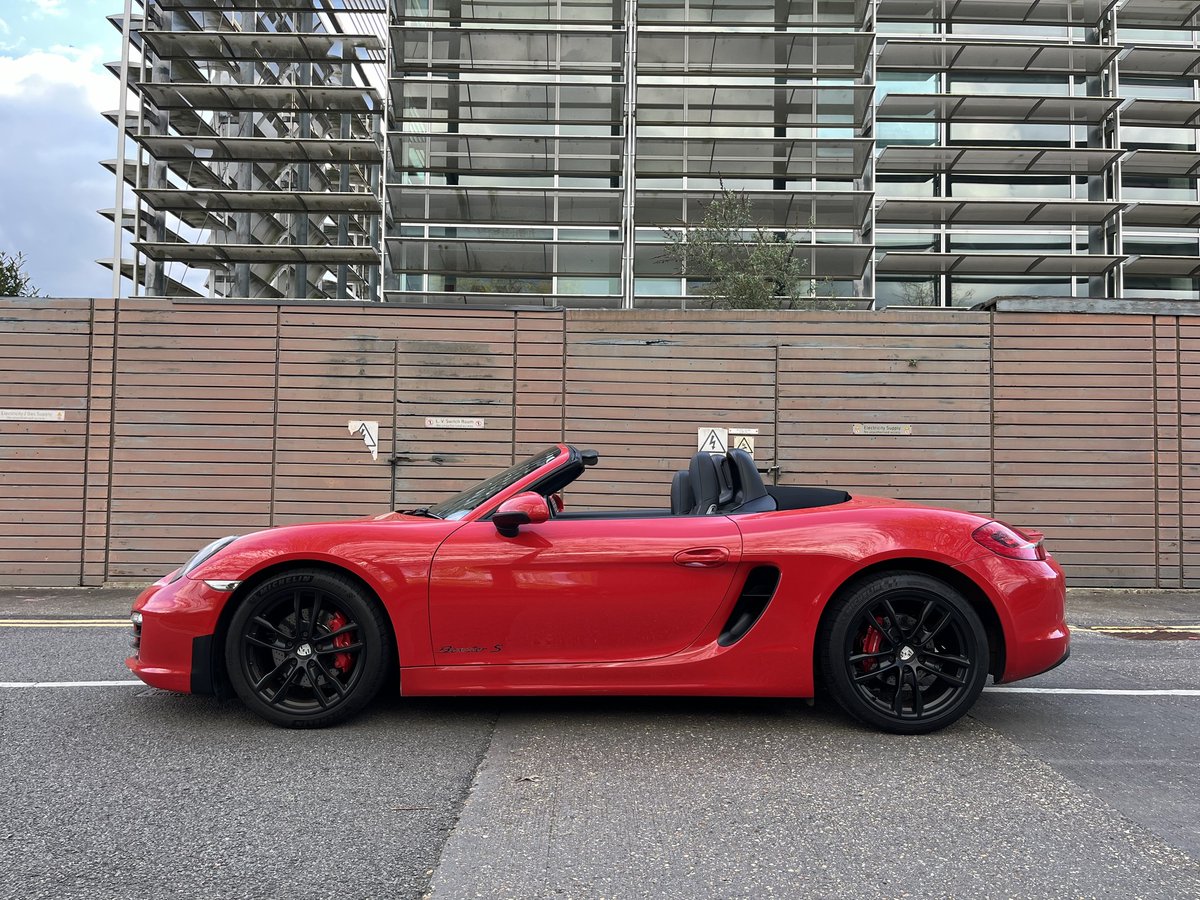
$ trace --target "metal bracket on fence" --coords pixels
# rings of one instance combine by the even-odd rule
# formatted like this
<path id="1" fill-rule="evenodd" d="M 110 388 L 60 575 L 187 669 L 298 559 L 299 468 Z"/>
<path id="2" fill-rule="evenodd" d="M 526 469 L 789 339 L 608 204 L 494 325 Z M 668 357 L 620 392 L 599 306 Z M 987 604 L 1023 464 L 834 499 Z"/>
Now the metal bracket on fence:
<path id="1" fill-rule="evenodd" d="M 772 466 L 761 467 L 757 467 L 757 471 L 761 474 L 770 475 L 772 485 L 777 485 L 779 477 L 781 473 L 781 467 L 778 465 L 770 465 Z"/>

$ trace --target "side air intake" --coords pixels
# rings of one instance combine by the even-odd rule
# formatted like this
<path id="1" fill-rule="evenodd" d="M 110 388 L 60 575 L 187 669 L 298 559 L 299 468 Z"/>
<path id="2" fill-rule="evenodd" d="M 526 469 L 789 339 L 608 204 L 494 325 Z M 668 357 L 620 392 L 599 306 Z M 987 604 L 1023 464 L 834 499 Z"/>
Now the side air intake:
<path id="1" fill-rule="evenodd" d="M 718 639 L 718 644 L 723 647 L 732 645 L 744 636 L 760 618 L 776 591 L 780 577 L 780 571 L 775 566 L 758 566 L 750 571 L 740 595 Z"/>

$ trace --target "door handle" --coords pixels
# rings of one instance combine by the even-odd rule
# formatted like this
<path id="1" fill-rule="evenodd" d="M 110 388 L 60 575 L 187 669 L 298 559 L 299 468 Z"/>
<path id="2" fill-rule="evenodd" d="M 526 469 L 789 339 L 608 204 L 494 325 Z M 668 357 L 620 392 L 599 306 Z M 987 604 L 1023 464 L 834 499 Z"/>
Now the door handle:
<path id="1" fill-rule="evenodd" d="M 688 567 L 719 567 L 729 560 L 729 551 L 722 547 L 706 547 L 704 548 L 693 548 L 681 551 L 674 555 L 674 560 L 677 565 Z"/>

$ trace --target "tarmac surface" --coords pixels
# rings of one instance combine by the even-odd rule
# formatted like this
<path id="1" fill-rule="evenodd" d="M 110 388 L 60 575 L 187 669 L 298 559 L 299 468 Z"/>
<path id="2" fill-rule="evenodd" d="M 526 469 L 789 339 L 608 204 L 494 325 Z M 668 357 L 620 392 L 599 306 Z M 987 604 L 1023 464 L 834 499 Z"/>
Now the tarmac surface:
<path id="1" fill-rule="evenodd" d="M 233 702 L 166 693 L 126 682 L 128 589 L 0 591 L 0 764 L 5 776 L 0 833 L 0 897 L 310 897 L 483 898 L 1040 897 L 1200 897 L 1200 594 L 1073 591 L 1068 616 L 1075 631 L 1068 663 L 1036 679 L 986 691 L 969 717 L 941 733 L 912 739 L 878 734 L 856 726 L 831 709 L 795 701 L 681 699 L 383 700 L 348 725 L 317 732 L 277 730 Z"/>

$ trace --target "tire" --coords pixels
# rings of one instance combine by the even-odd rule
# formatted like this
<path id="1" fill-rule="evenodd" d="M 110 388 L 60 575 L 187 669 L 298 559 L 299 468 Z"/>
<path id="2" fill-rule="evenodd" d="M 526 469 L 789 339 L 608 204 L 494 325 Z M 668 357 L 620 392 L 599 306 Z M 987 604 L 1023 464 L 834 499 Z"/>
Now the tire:
<path id="1" fill-rule="evenodd" d="M 294 728 L 319 728 L 339 723 L 360 711 L 379 693 L 393 653 L 382 609 L 355 581 L 336 573 L 315 568 L 280 573 L 254 588 L 236 610 L 230 622 L 225 643 L 225 661 L 230 682 L 245 705 L 273 724 Z"/>
<path id="2" fill-rule="evenodd" d="M 976 701 L 985 683 L 989 667 L 988 639 L 980 618 L 962 593 L 934 577 L 912 572 L 896 572 L 871 576 L 831 603 L 818 640 L 818 664 L 823 686 L 844 710 L 859 721 L 884 731 L 901 734 L 923 734 L 943 728 L 961 718 Z"/>

